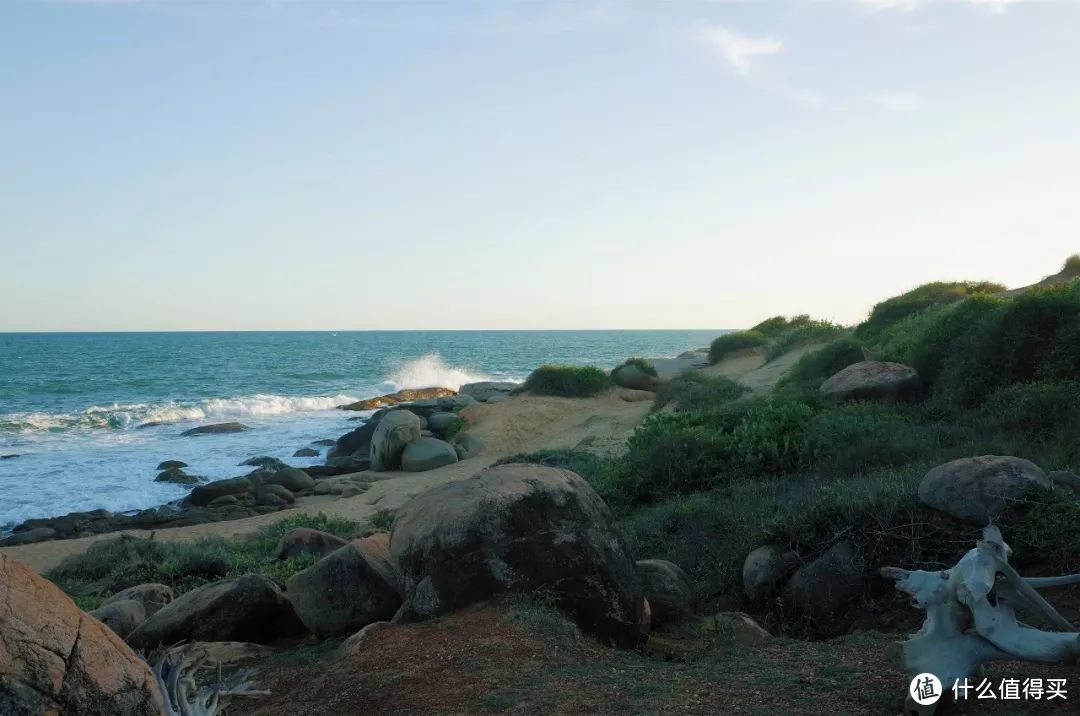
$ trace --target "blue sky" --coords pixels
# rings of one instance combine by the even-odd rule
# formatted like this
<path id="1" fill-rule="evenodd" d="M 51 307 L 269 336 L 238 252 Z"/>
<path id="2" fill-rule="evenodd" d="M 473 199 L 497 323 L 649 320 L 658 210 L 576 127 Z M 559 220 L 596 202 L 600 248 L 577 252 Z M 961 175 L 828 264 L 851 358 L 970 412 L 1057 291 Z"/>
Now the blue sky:
<path id="1" fill-rule="evenodd" d="M 739 327 L 773 314 L 805 312 L 845 322 L 858 321 L 874 302 L 931 279 L 991 279 L 1022 286 L 1055 271 L 1066 255 L 1080 250 L 1080 84 L 1080 3 L 1009 0 L 864 0 L 664 3 L 302 2 L 9 1 L 0 6 L 0 291 L 0 330 L 90 330 Z"/>

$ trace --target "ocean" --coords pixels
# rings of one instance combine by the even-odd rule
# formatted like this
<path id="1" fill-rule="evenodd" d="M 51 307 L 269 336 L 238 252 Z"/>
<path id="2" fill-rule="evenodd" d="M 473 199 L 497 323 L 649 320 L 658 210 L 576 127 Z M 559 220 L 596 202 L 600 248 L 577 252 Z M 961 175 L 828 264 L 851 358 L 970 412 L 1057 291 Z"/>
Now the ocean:
<path id="1" fill-rule="evenodd" d="M 611 368 L 630 356 L 668 357 L 706 345 L 723 330 L 660 330 L 652 331 L 455 331 L 0 334 L 0 454 L 20 457 L 0 460 L 0 532 L 25 519 L 102 508 L 118 513 L 155 506 L 184 496 L 189 488 L 155 481 L 157 463 L 174 458 L 190 464 L 187 472 L 216 480 L 248 472 L 237 464 L 252 456 L 269 455 L 299 466 L 321 464 L 323 458 L 292 458 L 294 451 L 310 446 L 319 439 L 334 439 L 356 426 L 354 412 L 335 410 L 336 405 L 401 389 L 436 385 L 454 388 L 478 380 L 521 380 L 543 363 L 575 363 Z M 237 420 L 254 429 L 234 434 L 182 437 L 180 433 L 196 425 Z"/>

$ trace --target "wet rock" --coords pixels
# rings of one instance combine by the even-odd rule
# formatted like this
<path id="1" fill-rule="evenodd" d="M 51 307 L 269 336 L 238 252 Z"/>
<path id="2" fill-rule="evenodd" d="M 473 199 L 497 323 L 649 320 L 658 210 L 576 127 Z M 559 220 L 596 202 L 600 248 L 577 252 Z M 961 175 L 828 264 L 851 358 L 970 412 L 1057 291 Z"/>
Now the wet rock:
<path id="1" fill-rule="evenodd" d="M 187 463 L 177 460 L 167 460 L 160 463 L 155 469 L 159 471 L 188 467 Z"/>
<path id="2" fill-rule="evenodd" d="M 298 457 L 302 458 L 309 457 L 317 457 L 321 454 L 319 451 L 312 448 L 301 448 L 293 453 L 293 457 Z"/>
<path id="3" fill-rule="evenodd" d="M 249 466 L 256 467 L 262 470 L 274 472 L 288 468 L 289 466 L 281 460 L 270 456 L 256 456 L 243 461 L 239 466 Z"/>
<path id="4" fill-rule="evenodd" d="M 431 399 L 456 395 L 457 391 L 439 387 L 416 389 L 406 389 L 394 393 L 358 401 L 347 405 L 338 406 L 341 410 L 368 411 L 412 401 Z"/>
<path id="5" fill-rule="evenodd" d="M 187 498 L 187 502 L 196 506 L 205 506 L 215 499 L 227 495 L 245 495 L 251 490 L 251 483 L 247 478 L 237 477 L 212 482 L 195 487 Z"/>
<path id="6" fill-rule="evenodd" d="M 251 429 L 250 427 L 238 422 L 228 422 L 226 423 L 213 424 L 201 426 L 187 430 L 181 433 L 181 436 L 192 436 L 208 434 L 223 434 L 243 432 Z"/>
<path id="7" fill-rule="evenodd" d="M 203 478 L 185 473 L 182 468 L 175 467 L 166 469 L 160 473 L 155 478 L 155 482 L 165 482 L 184 485 L 195 485 L 201 482 Z"/>

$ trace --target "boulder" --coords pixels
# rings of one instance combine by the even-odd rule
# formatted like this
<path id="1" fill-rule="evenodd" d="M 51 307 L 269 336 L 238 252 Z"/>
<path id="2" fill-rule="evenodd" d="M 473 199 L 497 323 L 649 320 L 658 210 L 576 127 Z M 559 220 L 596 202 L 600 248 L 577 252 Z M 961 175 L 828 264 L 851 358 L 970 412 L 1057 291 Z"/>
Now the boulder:
<path id="1" fill-rule="evenodd" d="M 156 470 L 161 471 L 177 468 L 183 468 L 188 467 L 187 463 L 177 460 L 167 460 L 160 463 L 156 468 Z"/>
<path id="2" fill-rule="evenodd" d="M 240 504 L 240 501 L 236 495 L 223 495 L 210 501 L 207 505 L 207 508 L 216 509 Z"/>
<path id="3" fill-rule="evenodd" d="M 620 390 L 618 394 L 620 399 L 626 402 L 640 402 L 651 401 L 656 398 L 656 393 L 645 390 L 627 389 L 625 388 Z"/>
<path id="4" fill-rule="evenodd" d="M 1047 477 L 1053 485 L 1055 490 L 1065 490 L 1075 495 L 1080 496 L 1080 477 L 1073 472 L 1062 470 L 1047 472 Z"/>
<path id="5" fill-rule="evenodd" d="M 327 447 L 333 447 L 336 443 L 336 441 L 332 439 L 320 439 L 310 442 L 311 445 Z"/>
<path id="6" fill-rule="evenodd" d="M 402 603 L 401 578 L 391 558 L 385 539 L 368 537 L 351 542 L 329 554 L 311 567 L 296 574 L 288 580 L 286 587 L 290 600 L 304 624 L 317 636 L 328 637 L 349 634 L 366 625 L 392 618 Z"/>
<path id="7" fill-rule="evenodd" d="M 294 493 L 312 489 L 314 486 L 314 479 L 306 472 L 297 468 L 288 467 L 274 473 L 270 476 L 264 478 L 264 484 L 269 485 L 278 485 L 285 488 Z"/>
<path id="8" fill-rule="evenodd" d="M 909 401 L 921 397 L 921 382 L 916 369 L 902 364 L 867 360 L 847 366 L 826 380 L 820 387 L 821 393 L 838 400 L 890 400 Z"/>
<path id="9" fill-rule="evenodd" d="M 317 457 L 321 454 L 318 450 L 311 448 L 301 448 L 293 453 L 293 457 L 298 457 L 302 458 L 311 457 Z"/>
<path id="10" fill-rule="evenodd" d="M 155 477 L 155 482 L 166 482 L 184 485 L 195 485 L 203 480 L 199 477 L 185 473 L 182 468 L 174 467 L 162 471 Z"/>
<path id="11" fill-rule="evenodd" d="M 404 574 L 405 601 L 394 620 L 401 621 L 424 618 L 455 610 L 500 593 L 547 592 L 583 628 L 616 645 L 633 648 L 639 641 L 643 601 L 640 579 L 606 505 L 581 477 L 569 471 L 529 464 L 508 464 L 486 469 L 471 478 L 438 486 L 409 501 L 397 512 L 391 539 L 391 553 Z"/>
<path id="12" fill-rule="evenodd" d="M 325 477 L 360 472 L 370 469 L 370 455 L 366 454 L 362 457 L 354 456 L 329 458 L 326 465 L 301 468 L 313 477 Z"/>
<path id="13" fill-rule="evenodd" d="M 274 484 L 269 484 L 261 486 L 257 489 L 255 495 L 257 504 L 292 504 L 295 500 L 295 496 L 292 491 L 282 485 Z M 269 500 L 270 496 L 281 502 Z"/>
<path id="14" fill-rule="evenodd" d="M 960 459 L 935 467 L 926 474 L 919 486 L 918 497 L 926 505 L 962 520 L 981 525 L 987 524 L 997 515 L 1009 509 L 1017 500 L 1021 500 L 1037 489 L 1050 489 L 1052 484 L 1043 471 L 1031 462 L 1020 458 L 987 455 Z"/>
<path id="15" fill-rule="evenodd" d="M 215 499 L 225 495 L 245 495 L 251 488 L 251 483 L 247 478 L 237 477 L 212 482 L 195 487 L 186 499 L 191 504 L 197 506 L 205 506 Z"/>
<path id="16" fill-rule="evenodd" d="M 368 411 L 412 401 L 432 399 L 456 395 L 456 391 L 447 388 L 437 387 L 416 389 L 404 389 L 391 394 L 384 395 L 355 402 L 350 404 L 339 406 L 339 409 L 355 411 Z"/>
<path id="17" fill-rule="evenodd" d="M 486 381 L 463 384 L 459 391 L 460 394 L 469 396 L 480 402 L 490 402 L 490 399 L 497 396 L 503 398 L 508 397 L 510 393 L 519 388 L 521 384 L 510 382 Z"/>
<path id="18" fill-rule="evenodd" d="M 281 460 L 270 456 L 258 456 L 247 459 L 238 465 L 243 466 L 249 466 L 256 467 L 260 469 L 272 472 L 290 467 Z"/>
<path id="19" fill-rule="evenodd" d="M 0 714 L 75 714 L 90 716 L 160 716 L 164 711 L 164 702 L 150 668 L 113 632 L 97 620 L 82 612 L 60 589 L 8 555 L 0 553 Z"/>
<path id="20" fill-rule="evenodd" d="M 798 554 L 773 545 L 765 545 L 750 552 L 744 561 L 742 577 L 744 591 L 751 603 L 762 605 L 778 593 L 780 587 L 788 577 L 799 565 Z"/>
<path id="21" fill-rule="evenodd" d="M 818 558 L 796 570 L 785 586 L 782 594 L 784 607 L 789 615 L 806 620 L 815 626 L 826 627 L 863 593 L 866 579 L 864 567 L 860 554 L 848 543 L 841 542 L 834 545 Z"/>
<path id="22" fill-rule="evenodd" d="M 458 454 L 459 459 L 464 459 L 474 457 L 484 450 L 484 442 L 480 439 L 468 433 L 459 433 L 455 438 L 454 446 Z"/>
<path id="23" fill-rule="evenodd" d="M 365 459 L 369 458 L 371 441 L 379 421 L 374 416 L 359 427 L 340 437 L 328 454 L 328 459 L 352 456 L 358 456 Z"/>
<path id="24" fill-rule="evenodd" d="M 448 396 L 437 399 L 437 403 L 442 410 L 451 412 L 455 412 L 474 404 L 478 401 L 471 396 L 459 394 L 452 396 Z"/>
<path id="25" fill-rule="evenodd" d="M 374 635 L 393 626 L 389 621 L 380 621 L 371 623 L 365 626 L 357 632 L 346 639 L 339 648 L 339 653 L 345 657 L 353 656 L 360 652 L 364 647 L 365 643 L 371 641 Z"/>
<path id="26" fill-rule="evenodd" d="M 405 448 L 401 457 L 401 468 L 407 472 L 422 472 L 458 462 L 457 453 L 452 445 L 446 442 L 433 437 L 421 437 L 420 439 L 409 443 Z"/>
<path id="27" fill-rule="evenodd" d="M 491 404 L 502 402 L 508 399 L 511 396 L 507 394 L 498 394 L 490 396 L 484 403 Z"/>
<path id="28" fill-rule="evenodd" d="M 436 413 L 428 418 L 428 428 L 435 434 L 441 436 L 448 430 L 455 425 L 460 423 L 463 419 L 455 413 Z"/>
<path id="29" fill-rule="evenodd" d="M 330 533 L 308 528 L 296 528 L 283 535 L 279 540 L 274 552 L 275 559 L 283 560 L 302 555 L 309 554 L 321 558 L 345 545 L 346 541 Z"/>
<path id="30" fill-rule="evenodd" d="M 127 641 L 135 649 L 151 649 L 161 644 L 170 645 L 184 641 L 243 641 L 266 644 L 302 635 L 305 630 L 289 601 L 273 581 L 261 575 L 247 575 L 239 578 L 211 583 L 182 595 L 152 615 L 128 636 Z"/>
<path id="31" fill-rule="evenodd" d="M 659 382 L 656 376 L 650 374 L 637 365 L 628 363 L 616 368 L 612 373 L 612 380 L 617 386 L 628 389 L 649 391 L 655 390 Z"/>
<path id="32" fill-rule="evenodd" d="M 681 568 L 669 561 L 653 559 L 636 561 L 636 568 L 642 585 L 643 593 L 650 606 L 652 626 L 656 626 L 677 620 L 692 614 L 694 597 L 689 578 Z"/>
<path id="33" fill-rule="evenodd" d="M 243 666 L 263 660 L 276 654 L 278 650 L 264 645 L 245 642 L 226 641 L 228 642 L 193 642 L 178 646 L 174 652 L 191 662 L 204 658 L 211 664 L 218 664 L 226 668 L 237 666 Z"/>
<path id="34" fill-rule="evenodd" d="M 24 531 L 16 532 L 9 536 L 0 540 L 0 547 L 5 547 L 36 543 L 54 538 L 58 535 L 57 530 L 51 527 L 38 527 Z"/>
<path id="35" fill-rule="evenodd" d="M 125 638 L 140 624 L 147 618 L 146 608 L 142 602 L 131 599 L 110 602 L 88 613 L 110 628 L 120 638 Z"/>
<path id="36" fill-rule="evenodd" d="M 407 444 L 420 438 L 420 420 L 418 416 L 406 410 L 396 410 L 388 413 L 381 419 L 372 437 L 370 457 L 371 469 L 375 471 L 385 471 L 399 469 L 401 465 L 401 456 Z"/>
<path id="37" fill-rule="evenodd" d="M 126 588 L 104 600 L 102 607 L 118 601 L 134 600 L 143 604 L 147 617 L 153 614 L 174 600 L 174 592 L 169 586 L 157 583 L 146 583 Z"/>
<path id="38" fill-rule="evenodd" d="M 181 436 L 192 436 L 208 434 L 219 434 L 236 433 L 250 430 L 250 427 L 238 422 L 226 422 L 228 423 L 213 424 L 201 426 L 187 430 L 181 433 Z"/>

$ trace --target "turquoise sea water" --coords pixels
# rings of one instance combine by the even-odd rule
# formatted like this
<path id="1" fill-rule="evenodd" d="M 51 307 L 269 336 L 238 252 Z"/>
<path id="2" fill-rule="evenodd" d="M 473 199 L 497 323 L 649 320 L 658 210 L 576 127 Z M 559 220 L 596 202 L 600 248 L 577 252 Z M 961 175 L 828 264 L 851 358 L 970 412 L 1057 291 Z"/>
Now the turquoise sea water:
<path id="1" fill-rule="evenodd" d="M 586 364 L 610 368 L 630 356 L 666 357 L 706 345 L 722 331 L 481 331 L 0 334 L 0 455 L 19 454 L 17 458 L 0 460 L 0 527 L 30 518 L 98 508 L 121 511 L 150 507 L 185 495 L 187 488 L 154 482 L 156 464 L 168 458 L 189 462 L 188 472 L 216 479 L 244 473 L 236 464 L 253 455 L 272 455 L 299 465 L 320 463 L 322 458 L 291 458 L 292 453 L 318 439 L 335 438 L 355 426 L 346 419 L 356 414 L 333 409 L 339 404 L 407 387 L 448 386 L 484 379 L 521 380 L 536 366 L 550 362 Z M 179 433 L 195 425 L 235 420 L 254 428 L 246 433 L 182 438 Z M 163 425 L 139 429 L 150 421 Z"/>

